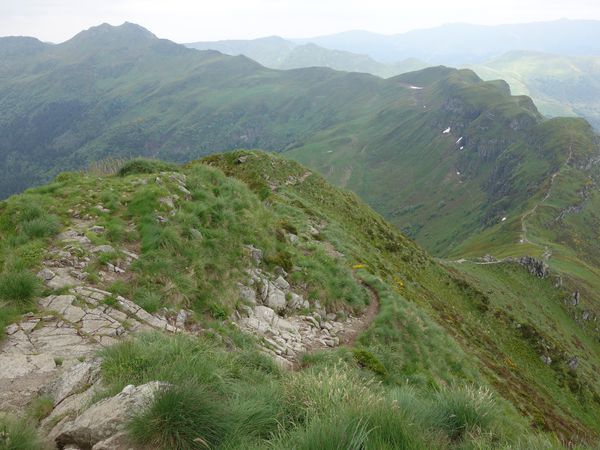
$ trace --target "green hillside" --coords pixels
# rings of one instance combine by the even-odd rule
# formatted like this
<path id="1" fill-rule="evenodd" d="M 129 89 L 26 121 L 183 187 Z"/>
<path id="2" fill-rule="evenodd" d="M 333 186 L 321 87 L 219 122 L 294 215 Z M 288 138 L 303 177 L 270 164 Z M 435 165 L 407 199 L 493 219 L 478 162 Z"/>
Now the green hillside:
<path id="1" fill-rule="evenodd" d="M 535 100 L 536 104 L 544 114 L 551 116 L 578 116 L 586 118 L 596 129 L 600 128 L 600 58 L 593 56 L 567 56 L 530 52 L 511 52 L 483 64 L 470 67 L 485 79 L 504 79 L 509 83 L 514 94 L 529 95 Z"/>
<path id="2" fill-rule="evenodd" d="M 5 324 L 21 320 L 20 328 L 38 318 L 40 325 L 27 329 L 32 342 L 55 319 L 68 324 L 77 308 L 89 308 L 84 292 L 107 293 L 100 306 L 114 316 L 133 313 L 128 298 L 148 312 L 128 316 L 123 334 L 101 350 L 101 380 L 82 387 L 93 391 L 93 400 L 77 412 L 53 405 L 50 397 L 39 399 L 16 411 L 20 420 L 1 417 L 4 435 L 28 439 L 38 421 L 42 438 L 52 429 L 57 443 L 83 445 L 74 430 L 78 420 L 119 392 L 153 381 L 168 382 L 168 387 L 121 425 L 132 448 L 311 448 L 502 448 L 543 449 L 596 443 L 600 430 L 600 386 L 596 377 L 600 347 L 592 332 L 580 326 L 562 300 L 569 292 L 511 262 L 492 266 L 451 264 L 441 265 L 349 192 L 334 188 L 320 176 L 294 162 L 261 152 L 236 151 L 180 166 L 144 160 L 96 165 L 93 171 L 62 174 L 51 183 L 0 202 L 0 311 Z M 239 288 L 256 273 L 287 279 L 290 296 L 279 320 L 309 315 L 331 323 L 375 311 L 355 340 L 298 354 L 293 370 L 278 367 L 276 353 L 264 350 L 270 337 L 248 334 L 240 328 L 245 312 L 255 307 Z M 84 264 L 72 270 L 87 274 L 73 286 L 54 287 L 46 271 L 59 272 L 65 263 L 65 252 Z M 180 333 L 136 331 L 136 316 L 150 324 L 178 316 L 187 311 Z M 74 347 L 71 354 L 54 360 L 53 376 L 60 376 L 95 355 L 77 357 Z M 42 297 L 51 299 L 77 296 L 72 307 L 53 320 Z M 295 291 L 309 302 L 295 313 L 291 301 Z M 45 287 L 32 275 L 44 268 L 47 282 Z M 16 333 L 4 337 L 8 346 L 18 337 Z M 3 347 L 0 354 L 5 363 L 11 354 Z M 7 399 L 0 381 L 0 401 Z M 87 337 L 86 322 L 78 333 Z"/>
<path id="3" fill-rule="evenodd" d="M 54 46 L 11 39 L 0 42 L 0 47 L 34 47 L 6 64 L 0 73 L 2 122 L 0 193 L 5 195 L 44 180 L 65 169 L 76 169 L 101 158 L 143 155 L 183 162 L 212 152 L 242 147 L 281 151 L 322 172 L 330 181 L 355 191 L 373 207 L 436 254 L 444 254 L 466 238 L 524 207 L 524 201 L 543 184 L 560 158 L 543 129 L 541 119 L 529 97 L 511 97 L 506 82 L 483 82 L 472 72 L 438 67 L 385 80 L 364 74 L 337 72 L 322 68 L 276 71 L 264 68 L 247 59 L 191 50 L 156 38 L 143 28 L 128 23 L 120 27 L 102 26 L 85 31 L 68 42 Z M 568 121 L 557 138 L 570 133 Z M 532 164 L 523 163 L 533 157 Z"/>

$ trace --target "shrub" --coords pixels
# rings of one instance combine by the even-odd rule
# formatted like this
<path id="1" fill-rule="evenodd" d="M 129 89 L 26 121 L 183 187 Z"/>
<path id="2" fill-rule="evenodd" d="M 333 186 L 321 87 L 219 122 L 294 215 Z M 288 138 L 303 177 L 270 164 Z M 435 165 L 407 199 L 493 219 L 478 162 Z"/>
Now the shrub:
<path id="1" fill-rule="evenodd" d="M 180 450 L 213 448 L 223 439 L 231 425 L 222 403 L 211 393 L 201 386 L 197 385 L 174 386 L 158 393 L 153 401 L 146 410 L 132 419 L 129 425 L 130 436 L 138 443 L 168 450 Z"/>
<path id="2" fill-rule="evenodd" d="M 30 302 L 36 295 L 39 291 L 39 281 L 35 275 L 27 271 L 13 271 L 0 274 L 0 299 L 14 301 L 23 304 Z"/>
<path id="3" fill-rule="evenodd" d="M 141 158 L 137 158 L 129 161 L 124 164 L 123 165 L 118 172 L 118 176 L 125 176 L 133 174 L 146 174 L 164 171 L 173 171 L 177 170 L 177 166 L 174 164 L 161 161 Z"/>
<path id="4" fill-rule="evenodd" d="M 17 419 L 10 417 L 0 417 L 0 449 L 5 450 L 41 450 L 43 447 L 42 443 L 38 435 L 36 434 L 34 425 L 26 421 Z"/>

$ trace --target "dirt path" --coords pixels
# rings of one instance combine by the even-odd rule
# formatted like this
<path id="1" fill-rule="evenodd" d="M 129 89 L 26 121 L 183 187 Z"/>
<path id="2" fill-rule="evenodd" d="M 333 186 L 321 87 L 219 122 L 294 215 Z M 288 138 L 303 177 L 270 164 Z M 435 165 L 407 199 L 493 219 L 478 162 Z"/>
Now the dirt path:
<path id="1" fill-rule="evenodd" d="M 542 246 L 539 244 L 531 241 L 528 237 L 527 219 L 537 212 L 538 207 L 548 200 L 551 194 L 554 183 L 556 178 L 561 172 L 565 166 L 568 166 L 571 161 L 573 154 L 573 146 L 571 142 L 569 145 L 569 152 L 568 157 L 564 164 L 562 164 L 556 172 L 552 174 L 547 192 L 541 200 L 537 203 L 528 211 L 521 216 L 521 231 L 519 243 L 523 244 L 527 243 L 533 245 Z M 547 261 L 551 257 L 552 253 L 551 249 L 547 246 L 543 246 L 545 250 L 541 258 Z"/>
<path id="2" fill-rule="evenodd" d="M 363 285 L 367 291 L 371 301 L 364 313 L 349 327 L 345 331 L 339 335 L 340 341 L 340 345 L 352 346 L 360 334 L 366 330 L 371 324 L 379 313 L 380 305 L 379 297 L 376 291 L 369 286 L 363 283 Z"/>
<path id="3" fill-rule="evenodd" d="M 339 344 L 333 347 L 317 344 L 307 347 L 305 353 L 310 353 L 315 351 L 330 350 L 336 349 L 342 346 L 352 347 L 359 336 L 368 328 L 378 315 L 380 308 L 380 302 L 379 297 L 376 291 L 365 283 L 362 283 L 368 294 L 371 300 L 365 311 L 359 316 L 354 318 L 351 324 L 346 327 L 343 332 L 338 334 Z M 299 360 L 292 361 L 291 369 L 295 371 L 304 368 Z"/>

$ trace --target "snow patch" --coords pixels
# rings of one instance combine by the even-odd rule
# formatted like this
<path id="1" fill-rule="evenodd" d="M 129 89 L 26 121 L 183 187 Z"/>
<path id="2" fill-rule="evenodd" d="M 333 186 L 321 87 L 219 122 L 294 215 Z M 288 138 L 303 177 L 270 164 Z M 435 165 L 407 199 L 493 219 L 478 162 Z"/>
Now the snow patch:
<path id="1" fill-rule="evenodd" d="M 446 128 L 442 133 L 445 134 L 449 134 L 451 130 L 451 127 Z"/>
<path id="2" fill-rule="evenodd" d="M 464 148 L 464 146 L 462 146 L 458 149 L 461 150 L 465 149 Z"/>
<path id="3" fill-rule="evenodd" d="M 456 144 L 459 144 L 463 139 L 462 135 L 456 142 Z"/>
<path id="4" fill-rule="evenodd" d="M 506 221 L 507 218 L 506 217 L 502 217 L 501 221 L 503 222 Z"/>
<path id="5" fill-rule="evenodd" d="M 423 88 L 424 87 L 415 86 L 411 85 L 410 88 L 411 89 L 418 90 L 422 90 Z"/>

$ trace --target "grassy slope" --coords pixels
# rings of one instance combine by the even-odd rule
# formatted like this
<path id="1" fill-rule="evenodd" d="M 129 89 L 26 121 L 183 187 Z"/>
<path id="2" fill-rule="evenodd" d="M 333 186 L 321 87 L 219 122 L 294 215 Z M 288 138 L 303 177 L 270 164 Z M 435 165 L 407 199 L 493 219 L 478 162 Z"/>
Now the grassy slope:
<path id="1" fill-rule="evenodd" d="M 218 398 L 230 425 L 217 442 L 238 448 L 261 447 L 269 440 L 282 448 L 305 440 L 326 439 L 319 430 L 337 429 L 327 421 L 342 417 L 353 430 L 366 418 L 375 429 L 367 449 L 399 437 L 397 427 L 408 427 L 409 448 L 429 447 L 512 446 L 527 448 L 546 448 L 552 444 L 529 440 L 528 423 L 555 432 L 564 439 L 595 439 L 600 408 L 594 393 L 599 389 L 593 375 L 597 344 L 573 323 L 547 281 L 537 281 L 533 292 L 530 276 L 518 266 L 497 275 L 499 279 L 469 282 L 460 274 L 439 265 L 350 193 L 337 190 L 316 174 L 308 175 L 304 167 L 268 154 L 243 152 L 211 157 L 175 170 L 186 175 L 192 198 L 177 200 L 177 213 L 161 226 L 155 223 L 156 214 L 168 214 L 158 199 L 175 189 L 168 174 L 142 174 L 134 172 L 124 177 L 87 174 L 63 174 L 55 182 L 2 202 L 2 273 L 35 271 L 56 227 L 46 226 L 36 239 L 26 239 L 31 221 L 55 215 L 62 227 L 68 225 L 72 209 L 98 217 L 95 221 L 107 227 L 106 237 L 89 236 L 97 242 L 138 248 L 142 255 L 127 286 L 118 283 L 110 288 L 150 307 L 192 307 L 201 326 L 215 330 L 196 342 L 179 342 L 151 336 L 139 343 L 120 345 L 106 354 L 105 375 L 111 393 L 126 384 L 160 378 L 182 386 L 184 394 L 174 394 L 147 414 L 161 414 L 165 406 L 182 400 L 181 415 L 198 413 L 183 398 Z M 307 298 L 322 300 L 329 310 L 361 309 L 367 297 L 355 278 L 362 279 L 380 294 L 381 312 L 371 328 L 357 342 L 358 354 L 344 349 L 306 357 L 303 371 L 290 379 L 256 354 L 254 343 L 222 322 L 236 305 L 235 282 L 244 278 L 244 244 L 254 244 L 264 249 L 267 267 L 286 265 L 294 284 L 307 286 Z M 548 314 L 560 324 L 558 331 L 550 323 L 536 331 L 570 354 L 581 356 L 580 369 L 571 374 L 566 368 L 566 360 L 555 357 L 555 366 L 548 367 L 539 360 L 539 343 L 510 324 L 511 309 L 518 308 L 514 321 L 527 321 L 527 311 L 538 311 L 521 298 L 527 287 L 530 298 L 548 296 Z M 331 416 L 328 408 L 309 407 L 340 382 L 349 389 L 367 389 L 376 399 L 353 406 L 344 393 L 335 411 L 345 410 L 344 415 Z M 487 413 L 487 393 L 461 388 L 464 384 L 490 387 L 515 406 L 500 401 Z M 381 425 L 394 400 L 415 413 L 394 418 L 393 433 Z M 458 407 L 476 411 L 457 424 L 446 421 Z M 249 428 L 260 432 L 240 431 L 238 418 L 260 410 Z M 319 244 L 327 240 L 346 257 L 334 260 Z M 300 236 L 300 245 L 292 246 L 284 236 L 292 229 Z M 36 204 L 45 206 L 43 211 L 26 217 L 13 212 L 35 210 Z M 308 234 L 309 225 L 323 227 L 317 241 Z M 292 394 L 275 399 L 264 394 L 281 390 Z M 515 291 L 506 287 L 503 277 L 514 279 Z M 94 207 L 101 202 L 111 213 L 99 213 Z M 17 300 L 5 297 L 2 311 Z M 352 273 L 351 266 L 358 262 L 367 266 Z M 249 155 L 245 163 L 236 164 L 239 155 Z M 578 339 L 563 343 L 564 337 L 572 333 Z M 294 414 L 295 420 L 282 420 L 284 414 Z M 369 387 L 372 377 L 383 385 Z M 520 419 L 511 408 L 516 407 L 525 417 Z M 199 230 L 203 238 L 199 240 L 191 228 Z M 346 381 L 338 381 L 340 366 Z M 375 413 L 381 406 L 387 413 Z"/>
<path id="2" fill-rule="evenodd" d="M 464 275 L 453 271 L 447 272 L 432 263 L 415 267 L 414 262 L 405 262 L 403 257 L 383 252 L 385 260 L 381 269 L 388 273 L 388 279 L 393 283 L 397 275 L 403 282 L 402 295 L 433 315 L 449 332 L 456 337 L 467 352 L 476 355 L 483 364 L 485 376 L 508 396 L 540 426 L 561 428 L 564 424 L 561 415 L 576 408 L 589 426 L 594 422 L 588 412 L 598 407 L 595 399 L 596 381 L 593 375 L 598 346 L 592 334 L 578 330 L 579 326 L 564 307 L 562 300 L 569 292 L 556 291 L 549 280 L 536 281 L 538 288 L 531 290 L 532 277 L 523 269 L 516 267 L 506 269 L 512 278 L 507 284 L 498 283 L 491 287 L 487 281 L 472 277 L 466 279 L 473 284 L 464 284 Z M 506 327 L 512 308 L 529 301 L 521 296 L 528 288 L 530 297 L 546 298 L 549 304 L 545 308 L 553 308 L 560 320 L 570 324 L 564 327 L 555 323 L 543 328 L 539 333 L 552 341 L 563 342 L 562 333 L 577 332 L 588 357 L 581 357 L 590 365 L 577 374 L 579 383 L 587 384 L 589 396 L 585 400 L 573 391 L 565 392 L 568 388 L 561 371 L 565 369 L 564 361 L 557 363 L 558 369 L 550 368 L 541 363 L 538 343 L 523 335 L 515 325 Z M 226 167 L 234 173 L 243 172 L 242 179 L 258 181 L 260 173 L 248 173 L 245 167 L 231 164 L 233 156 L 222 157 L 230 162 Z M 353 228 L 349 234 L 353 236 L 366 233 L 365 238 L 373 241 L 368 228 L 357 229 Z M 580 354 L 580 349 L 570 342 L 563 347 L 566 354 Z M 349 212 L 344 226 L 352 226 L 357 214 Z M 329 196 L 320 194 L 315 197 L 320 201 L 322 210 L 327 204 Z M 334 215 L 341 220 L 347 217 L 343 214 L 339 215 L 340 202 L 337 200 Z M 297 188 L 303 193 L 303 199 L 311 198 L 303 184 Z M 373 268 L 373 262 L 362 253 L 356 261 L 366 261 Z M 317 192 L 321 192 L 325 189 L 321 186 Z M 536 317 L 529 317 L 534 323 Z"/>

